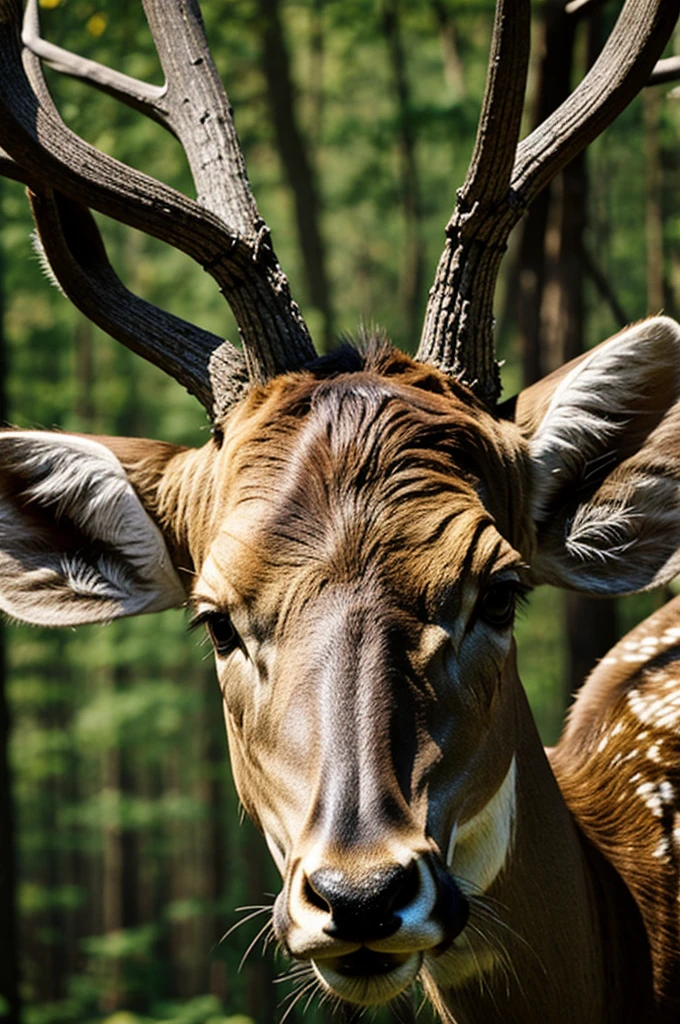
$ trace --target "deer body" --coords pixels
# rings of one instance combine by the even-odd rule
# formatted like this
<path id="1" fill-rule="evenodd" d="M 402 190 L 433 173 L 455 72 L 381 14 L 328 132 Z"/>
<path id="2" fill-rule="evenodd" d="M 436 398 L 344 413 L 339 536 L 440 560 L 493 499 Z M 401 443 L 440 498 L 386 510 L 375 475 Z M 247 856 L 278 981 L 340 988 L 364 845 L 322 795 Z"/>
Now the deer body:
<path id="1" fill-rule="evenodd" d="M 529 4 L 522 0 L 499 0 L 480 136 L 430 298 L 418 361 L 400 354 L 379 339 L 318 361 L 248 186 L 226 96 L 218 85 L 194 0 L 144 0 L 169 86 L 149 88 L 96 66 L 91 71 L 38 36 L 36 3 L 29 0 L 21 43 L 17 0 L 0 0 L 0 81 L 1 171 L 27 183 L 46 258 L 68 297 L 115 336 L 173 374 L 203 402 L 214 423 L 214 439 L 197 451 L 152 441 L 13 431 L 0 432 L 0 608 L 12 617 L 47 625 L 75 625 L 188 604 L 214 645 L 234 777 L 243 804 L 263 834 L 283 879 L 271 922 L 278 941 L 324 993 L 362 1008 L 397 999 L 418 978 L 444 1021 L 525 1024 L 655 1024 L 674 1019 L 679 997 L 677 775 L 679 771 L 675 605 L 590 678 L 549 767 L 517 675 L 512 628 L 516 602 L 524 589 L 546 582 L 595 594 L 629 593 L 664 584 L 680 570 L 680 326 L 663 317 L 641 322 L 496 409 L 497 370 L 490 341 L 494 276 L 508 234 L 529 199 L 641 88 L 678 19 L 680 0 L 628 0 L 603 56 L 566 105 L 573 132 L 562 138 L 557 114 L 516 149 L 528 55 Z M 62 125 L 41 76 L 39 56 L 108 90 L 168 127 L 186 146 L 200 201 L 190 200 L 87 148 Z M 161 312 L 125 290 L 109 264 L 88 206 L 148 229 L 198 259 L 226 293 L 239 324 L 243 351 Z M 225 168 L 202 158 L 189 106 L 193 83 L 214 115 L 199 123 Z"/>

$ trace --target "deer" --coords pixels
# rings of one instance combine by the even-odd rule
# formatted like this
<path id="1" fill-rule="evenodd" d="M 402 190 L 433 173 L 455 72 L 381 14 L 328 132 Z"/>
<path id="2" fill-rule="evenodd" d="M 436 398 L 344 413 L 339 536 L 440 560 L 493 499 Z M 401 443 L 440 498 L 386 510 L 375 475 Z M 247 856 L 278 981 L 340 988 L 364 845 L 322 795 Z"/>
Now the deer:
<path id="1" fill-rule="evenodd" d="M 198 449 L 149 440 L 8 428 L 0 434 L 0 607 L 11 619 L 51 626 L 74 626 L 185 605 L 213 643 L 235 786 L 282 876 L 271 919 L 276 941 L 320 991 L 357 1011 L 396 1000 L 417 981 L 442 1021 L 533 1024 L 675 1021 L 680 1010 L 680 598 L 672 600 L 618 644 L 587 679 L 554 750 L 541 744 L 517 671 L 513 621 L 520 596 L 542 582 L 599 596 L 626 594 L 661 586 L 680 572 L 680 326 L 664 315 L 641 320 L 503 403 L 493 337 L 493 290 L 510 232 L 541 189 L 616 116 L 662 66 L 661 55 L 680 14 L 680 0 L 627 0 L 598 60 L 562 107 L 519 143 L 529 51 L 529 0 L 498 0 L 477 143 L 445 235 L 415 358 L 398 351 L 377 331 L 319 357 L 252 195 L 228 99 L 211 58 L 196 0 L 142 0 L 167 83 L 152 87 L 62 49 L 41 38 L 35 1 L 0 0 L 0 171 L 26 186 L 45 259 L 66 297 L 113 337 L 166 371 L 199 400 L 213 424 L 210 440 Z M 42 62 L 112 94 L 165 126 L 184 146 L 196 188 L 194 200 L 94 149 L 65 127 L 46 87 Z M 143 230 L 188 254 L 213 277 L 235 314 L 241 347 L 156 308 L 128 290 L 110 265 L 92 210 Z"/>

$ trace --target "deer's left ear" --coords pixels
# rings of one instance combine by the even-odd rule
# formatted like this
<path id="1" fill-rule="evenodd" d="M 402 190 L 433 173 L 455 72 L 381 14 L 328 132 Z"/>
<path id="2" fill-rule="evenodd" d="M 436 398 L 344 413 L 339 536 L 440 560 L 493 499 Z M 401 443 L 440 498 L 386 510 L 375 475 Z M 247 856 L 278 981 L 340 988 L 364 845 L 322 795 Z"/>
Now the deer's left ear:
<path id="1" fill-rule="evenodd" d="M 144 507 L 118 456 L 100 439 L 65 434 L 31 431 L 0 431 L 0 610 L 20 620 L 39 625 L 74 625 L 164 609 L 184 603 L 185 594 L 160 531 Z M 144 446 L 154 443 L 129 441 L 126 448 Z M 125 441 L 116 442 L 118 448 L 125 448 Z"/>
<path id="2" fill-rule="evenodd" d="M 515 419 L 529 440 L 533 467 L 532 513 L 537 533 L 537 547 L 532 569 L 536 582 L 548 582 L 594 594 L 625 594 L 658 586 L 680 573 L 680 326 L 669 318 L 657 317 L 631 327 L 522 393 L 518 398 Z"/>

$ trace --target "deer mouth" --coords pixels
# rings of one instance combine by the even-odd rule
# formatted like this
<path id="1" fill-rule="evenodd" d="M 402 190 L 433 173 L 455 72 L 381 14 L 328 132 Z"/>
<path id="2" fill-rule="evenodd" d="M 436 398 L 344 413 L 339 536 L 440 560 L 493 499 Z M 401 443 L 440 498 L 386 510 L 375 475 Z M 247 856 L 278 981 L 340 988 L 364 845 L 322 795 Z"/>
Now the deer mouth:
<path id="1" fill-rule="evenodd" d="M 413 981 L 421 966 L 422 952 L 384 952 L 362 947 L 354 952 L 336 957 L 312 960 L 315 973 L 323 987 L 345 1001 L 362 1006 L 375 1005 L 393 998 L 405 989 Z"/>

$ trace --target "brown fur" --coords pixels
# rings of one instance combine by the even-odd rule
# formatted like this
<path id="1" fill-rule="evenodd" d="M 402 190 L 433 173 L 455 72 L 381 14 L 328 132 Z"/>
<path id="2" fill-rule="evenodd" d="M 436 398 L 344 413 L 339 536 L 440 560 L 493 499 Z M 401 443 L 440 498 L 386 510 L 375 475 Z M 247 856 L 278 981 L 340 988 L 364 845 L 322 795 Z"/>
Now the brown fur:
<path id="1" fill-rule="evenodd" d="M 563 542 L 578 505 L 627 466 L 625 445 L 615 460 L 596 455 L 600 433 L 609 444 L 608 405 L 582 387 L 553 435 L 543 425 L 564 372 L 518 402 L 519 425 L 490 415 L 466 388 L 378 343 L 362 354 L 350 350 L 249 392 L 218 426 L 216 438 L 197 451 L 146 441 L 99 438 L 118 457 L 148 514 L 160 528 L 189 600 L 205 618 L 234 624 L 217 659 L 234 775 L 243 804 L 265 833 L 284 880 L 273 918 L 278 939 L 292 955 L 326 966 L 356 953 L 357 939 L 334 938 L 326 917 L 332 904 L 314 889 L 314 877 L 340 877 L 356 896 L 399 864 L 417 872 L 395 938 L 371 939 L 370 950 L 420 966 L 434 1007 L 457 1024 L 563 1024 L 626 1024 L 667 1021 L 677 1008 L 677 733 L 653 735 L 644 753 L 636 747 L 641 715 L 664 723 L 660 694 L 675 700 L 673 644 L 638 661 L 633 674 L 602 666 L 589 682 L 554 758 L 567 809 L 540 744 L 517 674 L 509 620 L 493 624 L 483 602 L 499 581 L 530 585 L 536 572 L 560 571 Z M 670 419 L 657 409 L 652 430 L 646 406 L 636 436 L 643 449 L 637 461 L 657 477 L 659 438 L 667 445 Z M 61 519 L 52 512 L 60 497 L 47 491 L 41 513 L 57 567 Z M 485 839 L 468 860 L 469 878 L 456 873 L 462 834 L 474 826 Z M 124 614 L 126 605 L 109 600 L 99 614 L 94 584 L 89 606 L 79 595 L 78 615 Z M 599 468 L 594 478 L 569 435 L 573 421 L 579 440 L 588 426 L 588 456 Z M 111 587 L 130 559 L 123 536 L 111 558 Z M 659 575 L 653 531 L 646 536 L 644 578 Z M 590 580 L 594 570 L 578 551 L 567 567 L 570 578 Z M 655 321 L 642 334 L 655 347 L 676 329 Z M 464 890 L 471 917 L 463 935 L 453 923 Z M 163 583 L 149 568 L 150 602 L 163 607 Z M 639 405 L 640 386 L 623 359 L 623 385 Z M 16 473 L 10 444 L 1 469 L 10 495 Z M 611 750 L 628 759 L 636 788 L 608 758 Z M 610 552 L 593 555 L 600 580 L 619 586 L 617 575 L 601 571 Z M 532 502 L 541 487 L 543 499 L 539 532 L 532 521 Z M 676 609 L 644 628 L 661 637 Z M 561 476 L 559 453 L 567 440 L 569 473 Z M 540 460 L 529 441 L 542 428 Z M 539 548 L 547 533 L 556 555 Z M 76 513 L 79 491 L 71 488 L 69 500 Z M 22 451 L 41 444 L 27 436 Z M 599 381 L 596 360 L 588 380 Z"/>
<path id="2" fill-rule="evenodd" d="M 570 714 L 569 724 L 551 760 L 567 804 L 592 843 L 602 851 L 627 884 L 640 909 L 650 942 L 657 998 L 664 1011 L 661 1020 L 676 1021 L 680 1014 L 680 677 L 680 598 L 676 598 L 625 637 L 590 676 Z"/>
<path id="3" fill-rule="evenodd" d="M 153 514 L 180 548 L 197 581 L 192 599 L 230 607 L 238 623 L 247 612 L 252 635 L 274 636 L 299 692 L 290 709 L 312 705 L 294 645 L 308 646 L 322 620 L 326 587 L 351 587 L 356 579 L 387 616 L 399 593 L 397 628 L 402 637 L 412 635 L 417 666 L 417 631 L 411 608 L 431 619 L 448 587 L 453 617 L 466 605 L 456 580 L 483 580 L 492 566 L 530 562 L 534 541 L 527 508 L 529 475 L 525 445 L 514 425 L 496 422 L 464 388 L 395 354 L 380 350 L 351 373 L 326 368 L 276 380 L 265 391 L 254 390 L 222 425 L 225 443 L 164 458 L 157 496 L 150 490 Z M 529 846 L 518 840 L 516 854 L 524 873 L 502 881 L 495 896 L 510 908 L 514 929 L 523 913 L 528 928 L 519 927 L 519 941 L 503 937 L 515 970 L 532 994 L 523 996 L 511 976 L 490 1000 L 474 990 L 437 994 L 441 1015 L 453 1011 L 459 1024 L 474 1020 L 484 1004 L 484 1021 L 559 1021 L 571 1000 L 571 1019 L 638 1021 L 650 1011 L 645 935 L 617 877 L 586 841 L 584 848 L 561 811 L 523 699 L 511 714 L 519 723 L 511 735 L 534 791 L 521 790 L 521 837 L 534 836 Z M 258 710 L 258 753 L 253 749 L 247 725 L 249 697 L 237 697 L 236 681 L 224 676 L 232 759 L 242 799 L 256 821 L 273 801 L 290 799 L 261 767 L 271 758 L 278 776 L 305 772 L 294 748 L 282 751 L 280 735 Z M 543 931 L 540 902 L 558 877 L 572 905 L 556 932 L 554 919 Z M 405 796 L 413 808 L 418 772 L 405 787 L 381 764 L 382 787 L 401 805 Z M 582 998 L 577 987 L 566 997 L 566 976 L 575 971 L 571 951 L 580 944 L 588 953 Z M 124 461 L 134 482 L 159 472 L 151 456 Z M 584 890 L 600 909 L 592 949 L 583 940 L 594 924 L 579 892 L 589 872 L 592 882 Z M 201 572 L 208 556 L 217 560 L 221 590 L 207 594 Z M 497 784 L 480 776 L 478 803 L 470 792 L 465 814 L 473 815 Z M 303 835 L 315 836 L 321 808 L 294 826 Z M 536 968 L 544 956 L 556 956 L 549 986 Z M 615 945 L 624 971 L 613 979 L 606 965 Z M 597 965 L 608 985 L 598 995 Z M 423 779 L 438 777 L 426 766 Z M 608 948 L 596 952 L 605 935 Z M 627 982 L 635 978 L 635 998 Z M 478 536 L 473 549 L 465 538 Z M 449 760 L 446 777 L 456 770 Z M 224 538 L 216 548 L 216 530 Z"/>

